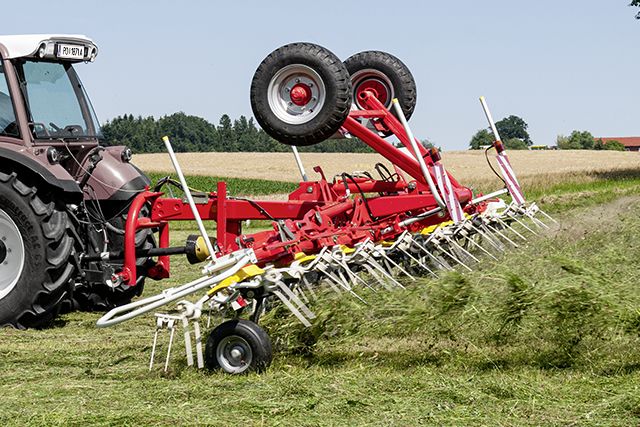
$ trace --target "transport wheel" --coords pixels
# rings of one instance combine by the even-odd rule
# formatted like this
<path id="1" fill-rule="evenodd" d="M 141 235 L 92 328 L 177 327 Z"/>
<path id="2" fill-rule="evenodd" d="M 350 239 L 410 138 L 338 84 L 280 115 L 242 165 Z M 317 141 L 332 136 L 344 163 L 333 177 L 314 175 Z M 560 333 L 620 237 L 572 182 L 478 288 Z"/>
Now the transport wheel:
<path id="1" fill-rule="evenodd" d="M 366 51 L 355 54 L 344 61 L 345 66 L 350 74 L 353 93 L 353 104 L 358 109 L 365 109 L 359 102 L 360 99 L 358 95 L 367 90 L 374 92 L 379 101 L 391 111 L 393 98 L 397 98 L 407 121 L 411 117 L 414 111 L 417 99 L 417 90 L 415 81 L 408 67 L 396 57 L 388 53 L 379 51 Z"/>
<path id="2" fill-rule="evenodd" d="M 7 174 L 0 172 L 0 326 L 11 326 L 22 329 L 30 327 L 41 327 L 52 321 L 59 312 L 61 303 L 72 291 L 72 279 L 75 275 L 75 265 L 69 261 L 74 255 L 74 241 L 71 236 L 69 219 L 64 207 L 48 192 L 28 185 L 17 177 L 16 173 Z"/>
<path id="3" fill-rule="evenodd" d="M 329 138 L 337 132 L 348 116 L 352 101 L 352 92 L 348 73 L 343 63 L 330 51 L 320 46 L 309 43 L 293 43 L 278 48 L 266 57 L 258 67 L 252 80 L 250 96 L 252 110 L 260 126 L 273 138 L 285 144 L 301 146 L 312 145 Z"/>
<path id="4" fill-rule="evenodd" d="M 252 371 L 262 372 L 270 365 L 272 358 L 272 349 L 270 340 L 266 332 L 254 322 L 242 319 L 235 319 L 224 322 L 213 330 L 207 340 L 205 352 L 205 361 L 208 369 L 213 370 L 222 369 L 225 373 L 240 374 Z"/>

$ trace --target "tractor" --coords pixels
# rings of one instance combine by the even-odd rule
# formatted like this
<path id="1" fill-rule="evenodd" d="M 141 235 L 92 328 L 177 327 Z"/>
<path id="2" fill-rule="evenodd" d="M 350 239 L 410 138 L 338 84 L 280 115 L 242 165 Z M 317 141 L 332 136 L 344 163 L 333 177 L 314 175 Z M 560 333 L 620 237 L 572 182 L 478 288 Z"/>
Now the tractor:
<path id="1" fill-rule="evenodd" d="M 94 256 L 92 262 L 86 257 L 123 247 L 125 221 L 132 199 L 150 183 L 146 175 L 131 163 L 132 151 L 124 146 L 105 147 L 101 143 L 101 130 L 93 108 L 76 70 L 76 64 L 94 62 L 99 50 L 92 40 L 82 35 L 51 35 L 0 35 L 0 325 L 20 328 L 41 327 L 51 322 L 62 309 L 106 310 L 129 301 L 141 292 L 148 272 L 148 259 L 138 260 L 136 286 L 127 286 L 110 281 L 119 266 L 117 262 L 105 261 Z M 135 235 L 139 250 L 151 249 L 155 243 L 150 229 Z"/>

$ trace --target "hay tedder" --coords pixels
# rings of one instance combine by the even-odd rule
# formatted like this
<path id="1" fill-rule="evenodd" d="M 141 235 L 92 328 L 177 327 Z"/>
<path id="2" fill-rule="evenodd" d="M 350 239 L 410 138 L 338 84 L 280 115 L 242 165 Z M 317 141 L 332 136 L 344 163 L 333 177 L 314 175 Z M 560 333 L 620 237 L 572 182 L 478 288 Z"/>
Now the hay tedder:
<path id="1" fill-rule="evenodd" d="M 404 63 L 388 53 L 373 51 L 358 53 L 343 62 L 327 49 L 310 43 L 292 43 L 267 55 L 254 74 L 250 95 L 253 112 L 261 127 L 276 140 L 291 146 L 302 180 L 286 201 L 255 200 L 229 195 L 224 181 L 209 193 L 189 189 L 168 137 L 163 138 L 179 181 L 166 177 L 153 185 L 129 161 L 132 153 L 124 147 L 102 147 L 98 141 L 99 128 L 85 92 L 70 64 L 94 59 L 98 48 L 83 36 L 52 36 L 0 37 L 0 53 L 7 86 L 9 109 L 0 111 L 0 225 L 0 324 L 21 327 L 37 326 L 54 317 L 65 304 L 71 308 L 110 309 L 96 324 L 102 328 L 155 312 L 151 370 L 161 332 L 168 331 L 169 339 L 164 367 L 166 371 L 176 329 L 183 328 L 188 364 L 233 373 L 264 370 L 272 360 L 271 340 L 258 323 L 262 314 L 279 304 L 284 306 L 303 324 L 309 327 L 315 318 L 310 301 L 322 297 L 321 288 L 348 295 L 365 304 L 364 288 L 376 292 L 402 289 L 419 275 L 435 277 L 449 270 L 470 270 L 483 257 L 493 258 L 526 240 L 525 233 L 547 228 L 544 220 L 553 220 L 533 203 L 526 202 L 485 102 L 480 100 L 495 137 L 494 147 L 504 188 L 483 196 L 460 184 L 445 170 L 438 150 L 425 148 L 413 135 L 408 123 L 416 104 L 416 83 Z M 317 165 L 318 181 L 309 181 L 296 146 L 315 144 L 329 138 L 358 138 L 394 165 L 374 164 L 377 177 L 367 171 L 347 171 L 328 178 Z M 145 278 L 168 279 L 172 255 L 185 255 L 191 264 L 204 263 L 199 279 L 164 290 L 158 295 L 130 300 L 141 293 Z M 199 231 L 181 246 L 169 246 L 171 221 L 196 221 Z M 226 319 L 210 331 L 203 351 L 199 322 L 205 312 Z M 241 227 L 246 220 L 270 221 L 271 229 L 246 234 Z M 216 221 L 216 238 L 209 238 L 203 221 Z M 184 197 L 170 197 L 172 185 L 182 190 Z M 66 95 L 62 105 L 45 96 Z M 173 303 L 171 311 L 157 314 L 156 309 Z M 66 107 L 46 108 L 47 103 Z M 197 292 L 200 299 L 186 299 Z"/>
<path id="2" fill-rule="evenodd" d="M 268 335 L 257 324 L 262 314 L 276 303 L 283 304 L 303 325 L 310 326 L 314 316 L 308 301 L 317 297 L 319 285 L 350 295 L 365 304 L 360 289 L 385 290 L 402 287 L 419 273 L 437 278 L 439 272 L 456 269 L 469 270 L 480 256 L 492 257 L 526 239 L 523 233 L 547 227 L 537 214 L 552 220 L 533 203 L 526 203 L 483 97 L 481 102 L 495 136 L 498 165 L 506 188 L 487 195 L 475 195 L 446 172 L 437 149 L 427 149 L 413 136 L 407 121 L 416 105 L 415 81 L 406 66 L 391 54 L 375 51 L 362 52 L 342 61 L 324 47 L 306 43 L 293 43 L 273 51 L 258 67 L 251 85 L 251 104 L 258 123 L 274 138 L 291 146 L 303 181 L 286 201 L 261 201 L 229 196 L 224 182 L 219 182 L 214 193 L 190 192 L 167 137 L 163 139 L 180 181 L 164 180 L 135 197 L 126 219 L 124 252 L 102 255 L 124 258 L 123 268 L 112 277 L 112 284 L 135 284 L 137 258 L 150 255 L 136 250 L 135 233 L 147 229 L 158 229 L 159 239 L 155 254 L 166 251 L 148 271 L 154 277 L 169 277 L 169 253 L 186 253 L 190 262 L 205 262 L 200 279 L 111 310 L 97 322 L 100 327 L 111 326 L 175 302 L 178 311 L 157 314 L 150 369 L 153 365 L 159 333 L 166 328 L 170 334 L 165 366 L 166 370 L 176 327 L 183 327 L 188 365 L 194 364 L 191 327 L 194 331 L 197 366 L 237 373 L 267 368 L 273 355 Z M 382 164 L 375 165 L 379 179 L 368 172 L 344 172 L 328 180 L 319 166 L 314 167 L 321 179 L 309 181 L 295 146 L 315 144 L 331 137 L 356 137 L 394 164 L 393 172 Z M 196 220 L 201 235 L 191 236 L 184 247 L 168 248 L 170 221 Z M 199 319 L 207 311 L 230 317 L 210 332 L 203 355 Z M 272 229 L 245 235 L 241 226 L 245 220 L 266 220 L 272 222 Z M 184 190 L 185 199 L 166 197 L 161 187 L 172 184 Z M 216 238 L 208 237 L 203 221 L 216 221 Z M 199 291 L 203 296 L 193 303 L 184 297 Z M 504 194 L 511 196 L 508 203 L 497 197 Z M 395 135 L 395 144 L 384 138 Z"/>

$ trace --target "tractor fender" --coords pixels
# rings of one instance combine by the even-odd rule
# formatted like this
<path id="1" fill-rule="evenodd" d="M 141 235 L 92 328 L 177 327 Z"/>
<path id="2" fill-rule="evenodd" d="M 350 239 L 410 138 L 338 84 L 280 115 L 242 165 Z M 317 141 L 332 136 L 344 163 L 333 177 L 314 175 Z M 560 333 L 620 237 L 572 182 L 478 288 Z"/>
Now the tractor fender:
<path id="1" fill-rule="evenodd" d="M 0 163 L 9 172 L 19 172 L 35 174 L 42 180 L 52 187 L 65 193 L 65 196 L 74 196 L 78 197 L 83 193 L 77 183 L 67 170 L 57 164 L 50 164 L 46 156 L 45 150 L 36 150 L 26 149 L 22 146 L 11 144 L 0 146 Z"/>
<path id="2" fill-rule="evenodd" d="M 128 161 L 130 157 L 130 152 L 127 147 L 121 146 L 111 146 L 101 150 L 101 159 L 93 170 L 84 190 L 84 195 L 85 199 L 120 201 L 128 200 L 150 185 L 150 180 L 140 169 Z M 83 166 L 85 169 L 88 167 L 89 157 L 86 157 Z"/>

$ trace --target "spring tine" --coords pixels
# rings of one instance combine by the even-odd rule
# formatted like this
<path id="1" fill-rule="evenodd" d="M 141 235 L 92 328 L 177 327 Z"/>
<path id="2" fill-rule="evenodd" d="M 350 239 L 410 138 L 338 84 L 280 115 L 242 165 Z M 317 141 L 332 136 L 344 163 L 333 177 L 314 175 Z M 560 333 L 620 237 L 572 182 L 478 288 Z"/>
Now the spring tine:
<path id="1" fill-rule="evenodd" d="M 311 327 L 311 324 L 300 312 L 291 302 L 291 301 L 284 296 L 281 292 L 277 290 L 273 290 L 272 293 L 280 299 L 291 312 L 291 313 L 295 315 L 302 324 L 307 327 Z"/>
<path id="2" fill-rule="evenodd" d="M 393 290 L 393 289 L 388 283 L 381 279 L 375 269 L 368 264 L 367 265 L 366 263 L 362 265 L 365 269 L 369 275 L 371 275 L 378 284 L 387 290 Z"/>
<path id="3" fill-rule="evenodd" d="M 505 252 L 504 246 L 500 240 L 492 236 L 490 231 L 488 230 L 483 222 L 482 222 L 477 225 L 474 225 L 474 228 L 492 247 L 500 252 Z"/>
<path id="4" fill-rule="evenodd" d="M 538 206 L 538 212 L 539 212 L 545 216 L 547 218 L 556 224 L 558 224 L 558 221 L 556 220 L 541 209 Z"/>
<path id="5" fill-rule="evenodd" d="M 358 281 L 366 287 L 370 289 L 374 292 L 378 291 L 368 283 L 349 268 L 348 264 L 345 262 L 344 264 L 343 262 L 343 267 L 347 273 L 351 277 L 353 281 Z"/>
<path id="6" fill-rule="evenodd" d="M 385 277 L 392 281 L 395 284 L 399 287 L 403 289 L 405 289 L 405 287 L 384 269 L 378 262 L 373 259 L 373 257 L 369 257 L 366 262 L 368 263 L 380 273 Z"/>
<path id="7" fill-rule="evenodd" d="M 472 254 L 456 242 L 453 238 L 444 236 L 444 238 L 468 256 L 470 257 L 477 262 L 480 262 L 478 258 L 477 258 Z"/>
<path id="8" fill-rule="evenodd" d="M 416 245 L 427 255 L 434 261 L 446 270 L 452 271 L 454 270 L 452 267 L 445 263 L 440 260 L 427 249 L 423 246 L 419 244 Z"/>
<path id="9" fill-rule="evenodd" d="M 414 276 L 413 276 L 408 272 L 401 266 L 385 254 L 383 250 L 379 252 L 383 259 L 384 259 L 397 268 L 403 273 L 414 281 L 416 280 Z"/>
<path id="10" fill-rule="evenodd" d="M 289 298 L 294 303 L 298 306 L 303 313 L 310 319 L 314 319 L 316 316 L 295 294 L 286 284 L 280 281 L 276 284 Z"/>
<path id="11" fill-rule="evenodd" d="M 519 237 L 525 241 L 527 241 L 527 239 L 521 234 L 508 224 L 498 217 L 494 218 L 502 225 L 510 230 Z"/>
<path id="12" fill-rule="evenodd" d="M 469 271 L 473 271 L 470 267 L 465 264 L 444 248 L 441 244 L 437 243 L 436 244 L 436 248 L 442 252 L 457 263 L 465 268 Z"/>
<path id="13" fill-rule="evenodd" d="M 170 329 L 170 336 L 169 341 L 166 358 L 165 361 L 164 372 L 168 372 L 168 368 L 173 340 L 175 331 L 175 327 L 173 324 L 169 327 Z"/>
<path id="14" fill-rule="evenodd" d="M 399 247 L 398 246 L 398 250 L 399 250 L 415 262 L 421 267 L 436 278 L 438 278 L 437 274 L 430 269 L 424 264 L 419 260 L 413 256 L 407 251 Z"/>
<path id="15" fill-rule="evenodd" d="M 349 287 L 347 283 L 344 283 L 332 273 L 327 271 L 324 271 L 325 275 L 332 281 L 336 284 L 340 286 L 362 302 L 366 304 L 366 301 L 358 295 Z"/>
<path id="16" fill-rule="evenodd" d="M 524 228 L 530 232 L 535 235 L 538 235 L 538 233 L 534 230 L 527 226 L 523 221 L 519 220 L 516 214 L 515 213 L 511 213 L 507 215 L 519 224 Z"/>
<path id="17" fill-rule="evenodd" d="M 512 245 L 516 248 L 520 247 L 519 246 L 505 235 L 497 229 L 492 226 L 488 224 L 486 224 L 486 228 L 487 227 L 501 237 Z"/>
<path id="18" fill-rule="evenodd" d="M 530 218 L 533 222 L 541 228 L 549 229 L 549 225 L 548 227 L 545 223 L 538 219 L 532 214 L 526 211 L 525 215 Z"/>
<path id="19" fill-rule="evenodd" d="M 189 325 L 189 321 L 185 315 L 182 318 L 184 338 L 185 342 L 185 347 L 187 363 L 188 366 L 193 366 L 194 363 L 193 358 L 193 352 L 190 333 Z"/>
<path id="20" fill-rule="evenodd" d="M 152 349 L 149 366 L 149 371 L 151 371 L 154 363 L 155 356 L 157 344 L 157 340 L 160 329 L 160 328 L 157 327 L 154 334 Z"/>
<path id="21" fill-rule="evenodd" d="M 197 365 L 199 369 L 204 368 L 204 361 L 202 344 L 202 340 L 199 321 L 195 320 L 193 325 L 194 329 L 194 334 L 196 353 Z"/>
<path id="22" fill-rule="evenodd" d="M 482 251 L 487 255 L 493 259 L 497 261 L 499 259 L 496 257 L 478 243 L 476 242 L 465 233 L 461 235 L 470 243 L 481 250 Z"/>
<path id="23" fill-rule="evenodd" d="M 306 295 L 300 284 L 300 282 L 298 282 L 295 288 L 295 292 L 300 298 L 306 304 L 310 303 L 310 301 Z"/>
<path id="24" fill-rule="evenodd" d="M 318 264 L 317 268 L 324 276 L 324 281 L 330 285 L 330 286 L 336 293 L 341 294 L 342 290 L 341 292 L 340 286 L 337 286 L 334 282 L 333 278 L 330 277 L 328 272 L 322 267 Z"/>
<path id="25" fill-rule="evenodd" d="M 313 300 L 317 299 L 317 296 L 305 274 L 303 274 L 301 280 L 302 284 L 304 285 L 311 295 L 311 297 Z"/>

